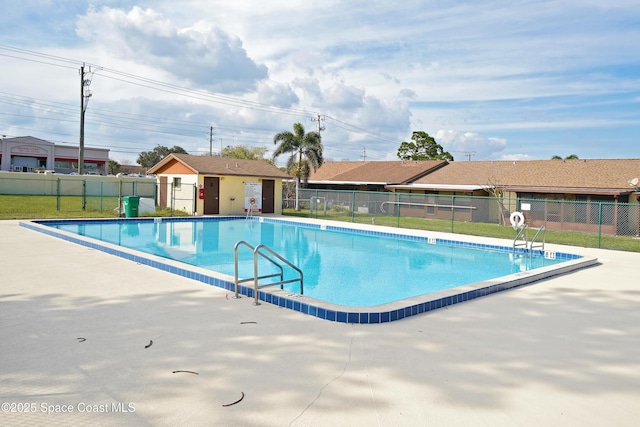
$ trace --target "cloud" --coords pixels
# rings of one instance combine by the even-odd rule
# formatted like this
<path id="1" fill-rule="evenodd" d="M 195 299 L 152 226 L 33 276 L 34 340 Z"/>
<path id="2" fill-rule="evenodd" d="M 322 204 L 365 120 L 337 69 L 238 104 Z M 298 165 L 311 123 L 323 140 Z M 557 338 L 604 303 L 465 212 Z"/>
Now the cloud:
<path id="1" fill-rule="evenodd" d="M 508 155 L 503 155 L 499 157 L 499 160 L 514 161 L 528 160 L 532 160 L 532 156 L 525 154 L 510 154 Z"/>
<path id="2" fill-rule="evenodd" d="M 321 103 L 322 97 L 322 90 L 320 87 L 320 83 L 317 78 L 309 77 L 304 77 L 302 78 L 295 78 L 292 82 L 293 87 L 299 90 L 302 96 L 305 100 L 307 104 Z"/>
<path id="3" fill-rule="evenodd" d="M 399 84 L 401 83 L 399 79 L 398 78 L 393 76 L 386 72 L 383 72 L 379 74 L 386 80 L 390 81 L 394 83 Z"/>
<path id="4" fill-rule="evenodd" d="M 584 139 L 601 141 L 590 156 L 624 156 L 631 151 L 639 125 L 633 109 L 639 101 L 637 72 L 640 30 L 631 24 L 640 14 L 633 0 L 619 0 L 603 6 L 595 0 L 583 2 L 519 2 L 498 8 L 492 3 L 450 2 L 424 7 L 424 2 L 409 0 L 400 8 L 390 2 L 320 2 L 244 0 L 240 2 L 206 2 L 199 0 L 139 2 L 132 0 L 79 0 L 75 2 L 15 1 L 0 18 L 3 43 L 75 61 L 105 67 L 94 74 L 90 112 L 106 108 L 128 112 L 143 98 L 149 101 L 140 109 L 163 118 L 180 116 L 198 129 L 204 129 L 207 150 L 209 125 L 218 126 L 216 138 L 241 143 L 258 143 L 268 132 L 289 129 L 296 120 L 313 130 L 315 113 L 326 115 L 323 143 L 331 157 L 359 159 L 366 147 L 367 160 L 393 157 L 400 142 L 409 138 L 411 130 L 440 131 L 441 143 L 459 160 L 465 152 L 476 152 L 472 160 L 530 155 L 542 159 L 556 153 L 545 147 L 567 144 L 564 153 L 581 152 Z M 69 141 L 77 140 L 77 73 L 67 68 L 50 66 L 40 61 L 21 61 L 10 56 L 0 57 L 3 74 L 0 91 L 75 105 L 59 126 L 68 128 Z M 235 95 L 199 97 L 190 92 L 125 83 L 106 68 L 171 85 Z M 54 123 L 27 125 L 14 116 L 3 127 L 20 122 L 20 127 L 11 131 L 57 140 L 63 135 L 49 132 Z M 264 129 L 266 134 L 240 139 L 241 130 Z M 292 110 L 283 114 L 275 109 L 254 106 L 256 102 Z M 152 133 L 144 143 L 153 147 L 161 135 Z M 19 114 L 43 117 L 41 110 Z M 141 141 L 148 136 L 139 134 L 127 141 Z M 164 111 L 150 109 L 148 105 L 163 106 Z"/>
<path id="5" fill-rule="evenodd" d="M 461 132 L 454 130 L 438 130 L 434 136 L 437 142 L 447 151 L 451 152 L 455 157 L 460 158 L 463 153 L 469 153 L 473 152 L 479 158 L 495 158 L 507 147 L 507 140 L 503 138 L 487 137 L 474 132 Z"/>
<path id="6" fill-rule="evenodd" d="M 405 89 L 401 89 L 398 95 L 401 98 L 413 99 L 417 97 L 417 93 L 413 90 L 408 88 L 403 88 Z"/>
<path id="7" fill-rule="evenodd" d="M 300 101 L 298 97 L 290 85 L 272 81 L 262 81 L 258 86 L 258 101 L 261 103 L 283 108 L 290 108 Z"/>
<path id="8" fill-rule="evenodd" d="M 77 34 L 87 41 L 121 59 L 129 60 L 165 70 L 179 79 L 187 82 L 196 87 L 222 93 L 246 93 L 255 89 L 258 81 L 268 78 L 267 66 L 257 64 L 249 58 L 241 40 L 228 34 L 218 27 L 207 21 L 200 21 L 188 27 L 179 28 L 161 14 L 151 9 L 143 9 L 135 5 L 129 12 L 106 7 L 89 10 L 86 15 L 79 18 L 77 25 Z"/>
<path id="9" fill-rule="evenodd" d="M 356 109 L 361 108 L 364 104 L 364 100 L 365 90 L 354 86 L 348 86 L 341 83 L 336 83 L 323 92 L 323 98 L 324 102 L 329 108 L 348 109 Z"/>

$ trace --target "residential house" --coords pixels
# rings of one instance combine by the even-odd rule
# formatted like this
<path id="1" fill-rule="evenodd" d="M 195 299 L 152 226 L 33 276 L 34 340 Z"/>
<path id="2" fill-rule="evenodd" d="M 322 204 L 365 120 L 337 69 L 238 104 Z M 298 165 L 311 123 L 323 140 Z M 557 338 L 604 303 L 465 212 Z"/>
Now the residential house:
<path id="1" fill-rule="evenodd" d="M 327 162 L 310 175 L 307 188 L 313 189 L 336 190 L 367 191 L 390 191 L 385 187 L 389 185 L 406 184 L 414 181 L 445 166 L 448 162 L 444 160 L 431 160 L 427 161 L 389 161 Z"/>
<path id="2" fill-rule="evenodd" d="M 450 218 L 452 214 L 449 206 L 439 210 L 437 204 L 452 205 L 450 201 L 457 196 L 497 196 L 506 203 L 501 206 L 480 206 L 488 204 L 487 200 L 465 198 L 467 207 L 456 207 L 456 219 L 482 221 L 494 216 L 497 210 L 524 210 L 521 202 L 525 201 L 527 222 L 533 226 L 543 225 L 551 229 L 566 229 L 592 231 L 596 223 L 603 227 L 602 232 L 613 234 L 627 234 L 628 229 L 639 229 L 638 209 L 625 204 L 639 204 L 640 194 L 634 180 L 640 176 L 640 159 L 574 159 L 567 160 L 451 162 L 446 166 L 409 183 L 389 185 L 385 187 L 391 191 L 427 194 L 431 195 L 423 207 L 414 206 L 400 207 L 406 214 L 438 218 Z"/>

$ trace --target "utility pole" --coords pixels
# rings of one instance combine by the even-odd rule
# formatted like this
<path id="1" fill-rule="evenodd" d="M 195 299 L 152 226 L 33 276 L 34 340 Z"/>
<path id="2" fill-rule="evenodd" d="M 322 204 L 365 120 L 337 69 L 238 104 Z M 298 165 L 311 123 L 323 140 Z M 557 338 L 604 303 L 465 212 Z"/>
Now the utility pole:
<path id="1" fill-rule="evenodd" d="M 209 156 L 213 156 L 212 148 L 213 140 L 213 126 L 211 126 L 210 129 L 209 141 L 210 143 L 210 151 Z"/>
<path id="2" fill-rule="evenodd" d="M 464 156 L 468 157 L 468 161 L 471 161 L 471 157 L 475 155 L 477 153 L 473 152 L 464 152 Z"/>
<path id="3" fill-rule="evenodd" d="M 325 116 L 320 114 L 321 113 L 317 113 L 317 117 L 312 117 L 311 120 L 315 122 L 317 122 L 317 131 L 320 136 L 320 143 L 321 141 L 321 132 L 325 130 L 326 129 L 324 125 L 323 124 L 325 120 Z"/>
<path id="4" fill-rule="evenodd" d="M 362 157 L 363 161 L 366 161 L 366 147 L 363 147 L 363 152 Z"/>
<path id="5" fill-rule="evenodd" d="M 91 77 L 88 78 L 85 69 L 85 65 L 84 62 L 79 71 L 80 77 L 80 104 L 81 108 L 80 123 L 79 150 L 78 159 L 78 174 L 82 176 L 84 169 L 84 128 L 85 114 L 89 99 L 92 95 L 89 87 L 91 83 Z M 88 73 L 91 73 L 90 66 Z"/>

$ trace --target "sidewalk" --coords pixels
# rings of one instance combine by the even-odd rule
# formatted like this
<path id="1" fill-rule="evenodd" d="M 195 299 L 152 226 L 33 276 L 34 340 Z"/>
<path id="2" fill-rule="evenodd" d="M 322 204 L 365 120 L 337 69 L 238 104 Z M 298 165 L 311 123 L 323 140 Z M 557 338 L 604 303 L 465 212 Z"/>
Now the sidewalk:
<path id="1" fill-rule="evenodd" d="M 362 325 L 334 323 L 265 304 L 253 307 L 251 298 L 232 299 L 232 293 L 19 227 L 18 221 L 0 221 L 0 420 L 2 426 L 78 425 L 365 426 L 515 426 L 636 426 L 640 417 L 640 254 L 580 248 L 561 249 L 598 257 L 602 265 L 388 324 Z"/>

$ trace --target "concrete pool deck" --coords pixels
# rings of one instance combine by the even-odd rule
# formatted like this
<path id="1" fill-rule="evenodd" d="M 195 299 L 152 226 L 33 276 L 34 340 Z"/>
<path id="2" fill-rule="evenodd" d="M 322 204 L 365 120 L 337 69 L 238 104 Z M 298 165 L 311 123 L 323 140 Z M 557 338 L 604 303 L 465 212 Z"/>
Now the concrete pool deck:
<path id="1" fill-rule="evenodd" d="M 549 245 L 559 251 L 597 257 L 601 265 L 390 323 L 369 325 L 330 322 L 267 304 L 253 307 L 251 298 L 232 299 L 232 293 L 20 227 L 18 221 L 0 221 L 0 425 L 243 425 L 260 426 L 370 425 L 523 426 L 558 425 L 566 426 L 637 425 L 640 413 L 640 254 Z"/>

